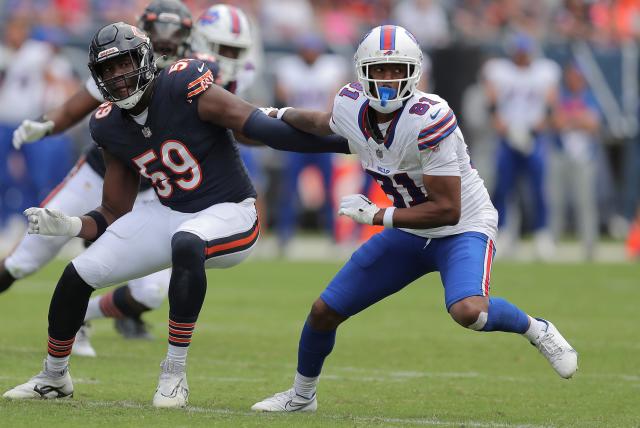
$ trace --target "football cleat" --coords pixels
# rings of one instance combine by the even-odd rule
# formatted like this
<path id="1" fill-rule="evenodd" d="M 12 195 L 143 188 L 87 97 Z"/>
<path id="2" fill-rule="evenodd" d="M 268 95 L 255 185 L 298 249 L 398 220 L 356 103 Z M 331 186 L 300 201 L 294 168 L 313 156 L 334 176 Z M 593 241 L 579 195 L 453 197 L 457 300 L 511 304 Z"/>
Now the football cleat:
<path id="1" fill-rule="evenodd" d="M 67 367 L 60 373 L 52 373 L 47 370 L 46 358 L 43 365 L 43 370 L 37 375 L 33 377 L 27 382 L 17 386 L 3 394 L 3 398 L 16 399 L 53 399 L 64 398 L 73 396 L 73 384 Z"/>
<path id="2" fill-rule="evenodd" d="M 553 368 L 561 377 L 566 379 L 570 378 L 574 375 L 578 368 L 577 360 L 578 354 L 564 338 L 559 332 L 555 326 L 550 322 L 541 318 L 535 318 L 546 325 L 541 335 L 535 340 L 531 342 L 549 362 Z"/>
<path id="3" fill-rule="evenodd" d="M 90 326 L 88 323 L 84 323 L 80 328 L 76 335 L 75 340 L 73 344 L 72 350 L 72 354 L 74 355 L 86 357 L 96 357 L 97 355 L 95 350 L 92 346 L 90 340 Z"/>
<path id="4" fill-rule="evenodd" d="M 189 392 L 186 376 L 185 366 L 174 361 L 166 359 L 161 362 L 161 372 L 158 384 L 153 400 L 153 406 L 161 408 L 173 408 L 184 407 L 187 405 Z"/>
<path id="5" fill-rule="evenodd" d="M 128 339 L 137 339 L 152 340 L 153 337 L 148 330 L 147 324 L 139 318 L 126 317 L 124 318 L 119 318 L 114 320 L 114 326 L 117 332 L 125 338 Z"/>
<path id="6" fill-rule="evenodd" d="M 315 392 L 311 398 L 306 398 L 295 393 L 294 387 L 289 390 L 275 394 L 275 395 L 257 403 L 252 406 L 250 410 L 264 412 L 293 412 L 297 411 L 312 412 L 317 410 L 317 401 Z"/>

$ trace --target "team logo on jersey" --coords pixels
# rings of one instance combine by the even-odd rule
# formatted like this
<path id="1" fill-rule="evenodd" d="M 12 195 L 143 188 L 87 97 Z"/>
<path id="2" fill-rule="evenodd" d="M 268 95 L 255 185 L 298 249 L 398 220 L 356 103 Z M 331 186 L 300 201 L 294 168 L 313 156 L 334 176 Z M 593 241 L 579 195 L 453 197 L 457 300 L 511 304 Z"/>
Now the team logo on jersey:
<path id="1" fill-rule="evenodd" d="M 149 138 L 152 136 L 152 132 L 150 128 L 146 126 L 142 128 L 142 133 L 145 138 Z"/>
<path id="2" fill-rule="evenodd" d="M 376 156 L 380 159 L 384 158 L 383 157 L 383 153 L 381 149 L 379 148 L 377 149 L 376 150 Z"/>

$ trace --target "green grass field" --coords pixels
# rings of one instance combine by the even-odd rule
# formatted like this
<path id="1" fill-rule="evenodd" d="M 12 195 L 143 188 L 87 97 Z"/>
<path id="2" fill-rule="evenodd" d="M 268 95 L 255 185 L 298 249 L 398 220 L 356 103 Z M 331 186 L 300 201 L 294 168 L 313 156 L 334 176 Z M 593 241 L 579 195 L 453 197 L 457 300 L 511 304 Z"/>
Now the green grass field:
<path id="1" fill-rule="evenodd" d="M 496 264 L 492 276 L 492 294 L 509 299 L 530 313 L 551 319 L 580 353 L 580 369 L 573 380 L 560 379 L 540 354 L 522 338 L 512 334 L 471 332 L 457 326 L 445 312 L 439 276 L 432 274 L 341 326 L 333 354 L 328 358 L 318 392 L 319 406 L 317 414 L 254 414 L 248 409 L 255 401 L 290 387 L 295 368 L 298 336 L 309 306 L 340 266 L 332 263 L 249 262 L 228 271 L 210 271 L 208 293 L 189 354 L 188 378 L 191 391 L 190 406 L 187 410 L 156 410 L 150 404 L 166 345 L 166 306 L 146 315 L 157 339 L 151 342 L 127 341 L 116 335 L 110 320 L 95 320 L 93 343 L 100 357 L 93 359 L 72 358 L 71 371 L 75 385 L 75 399 L 24 403 L 0 399 L 0 426 L 111 427 L 129 426 L 178 427 L 213 426 L 248 427 L 421 426 L 509 427 L 513 426 L 640 427 L 640 348 L 638 331 L 640 292 L 640 268 L 636 265 L 584 265 Z M 1 295 L 0 386 L 1 391 L 23 382 L 39 371 L 46 347 L 47 312 L 50 295 L 64 264 L 56 263 Z"/>

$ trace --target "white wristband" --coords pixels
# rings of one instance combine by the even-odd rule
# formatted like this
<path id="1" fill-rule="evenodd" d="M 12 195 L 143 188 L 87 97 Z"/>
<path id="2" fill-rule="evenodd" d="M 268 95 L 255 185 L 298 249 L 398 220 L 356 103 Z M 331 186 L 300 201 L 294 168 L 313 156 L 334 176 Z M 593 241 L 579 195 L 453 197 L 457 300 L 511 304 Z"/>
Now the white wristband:
<path id="1" fill-rule="evenodd" d="M 283 116 L 285 112 L 294 107 L 285 107 L 278 109 L 276 116 L 277 119 L 282 119 Z"/>
<path id="2" fill-rule="evenodd" d="M 391 207 L 386 208 L 383 217 L 383 226 L 386 228 L 393 228 L 393 214 L 396 208 L 396 207 L 393 206 Z"/>

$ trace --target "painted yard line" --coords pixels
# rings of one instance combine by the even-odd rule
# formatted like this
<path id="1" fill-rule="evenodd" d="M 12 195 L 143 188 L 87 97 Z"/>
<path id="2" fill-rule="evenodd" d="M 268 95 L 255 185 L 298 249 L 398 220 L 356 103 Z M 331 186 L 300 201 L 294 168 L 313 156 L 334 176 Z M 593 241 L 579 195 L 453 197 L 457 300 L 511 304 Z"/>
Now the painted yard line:
<path id="1" fill-rule="evenodd" d="M 483 422 L 470 420 L 458 421 L 446 421 L 435 418 L 398 418 L 330 415 L 320 413 L 313 416 L 318 419 L 328 419 L 335 422 L 358 423 L 382 423 L 412 426 L 443 426 L 487 428 L 549 428 L 553 425 L 515 424 L 508 424 L 501 422 Z M 239 411 L 227 409 L 204 408 L 202 407 L 188 406 L 185 410 L 177 409 L 168 411 L 184 411 L 188 413 L 245 417 L 258 418 L 264 418 L 269 421 L 277 421 L 282 416 L 277 414 L 261 413 L 249 411 Z M 78 403 L 83 406 L 106 408 L 120 407 L 134 409 L 157 411 L 150 405 L 144 405 L 128 401 L 83 401 Z M 73 401 L 63 400 L 50 402 L 62 405 L 74 405 Z"/>

